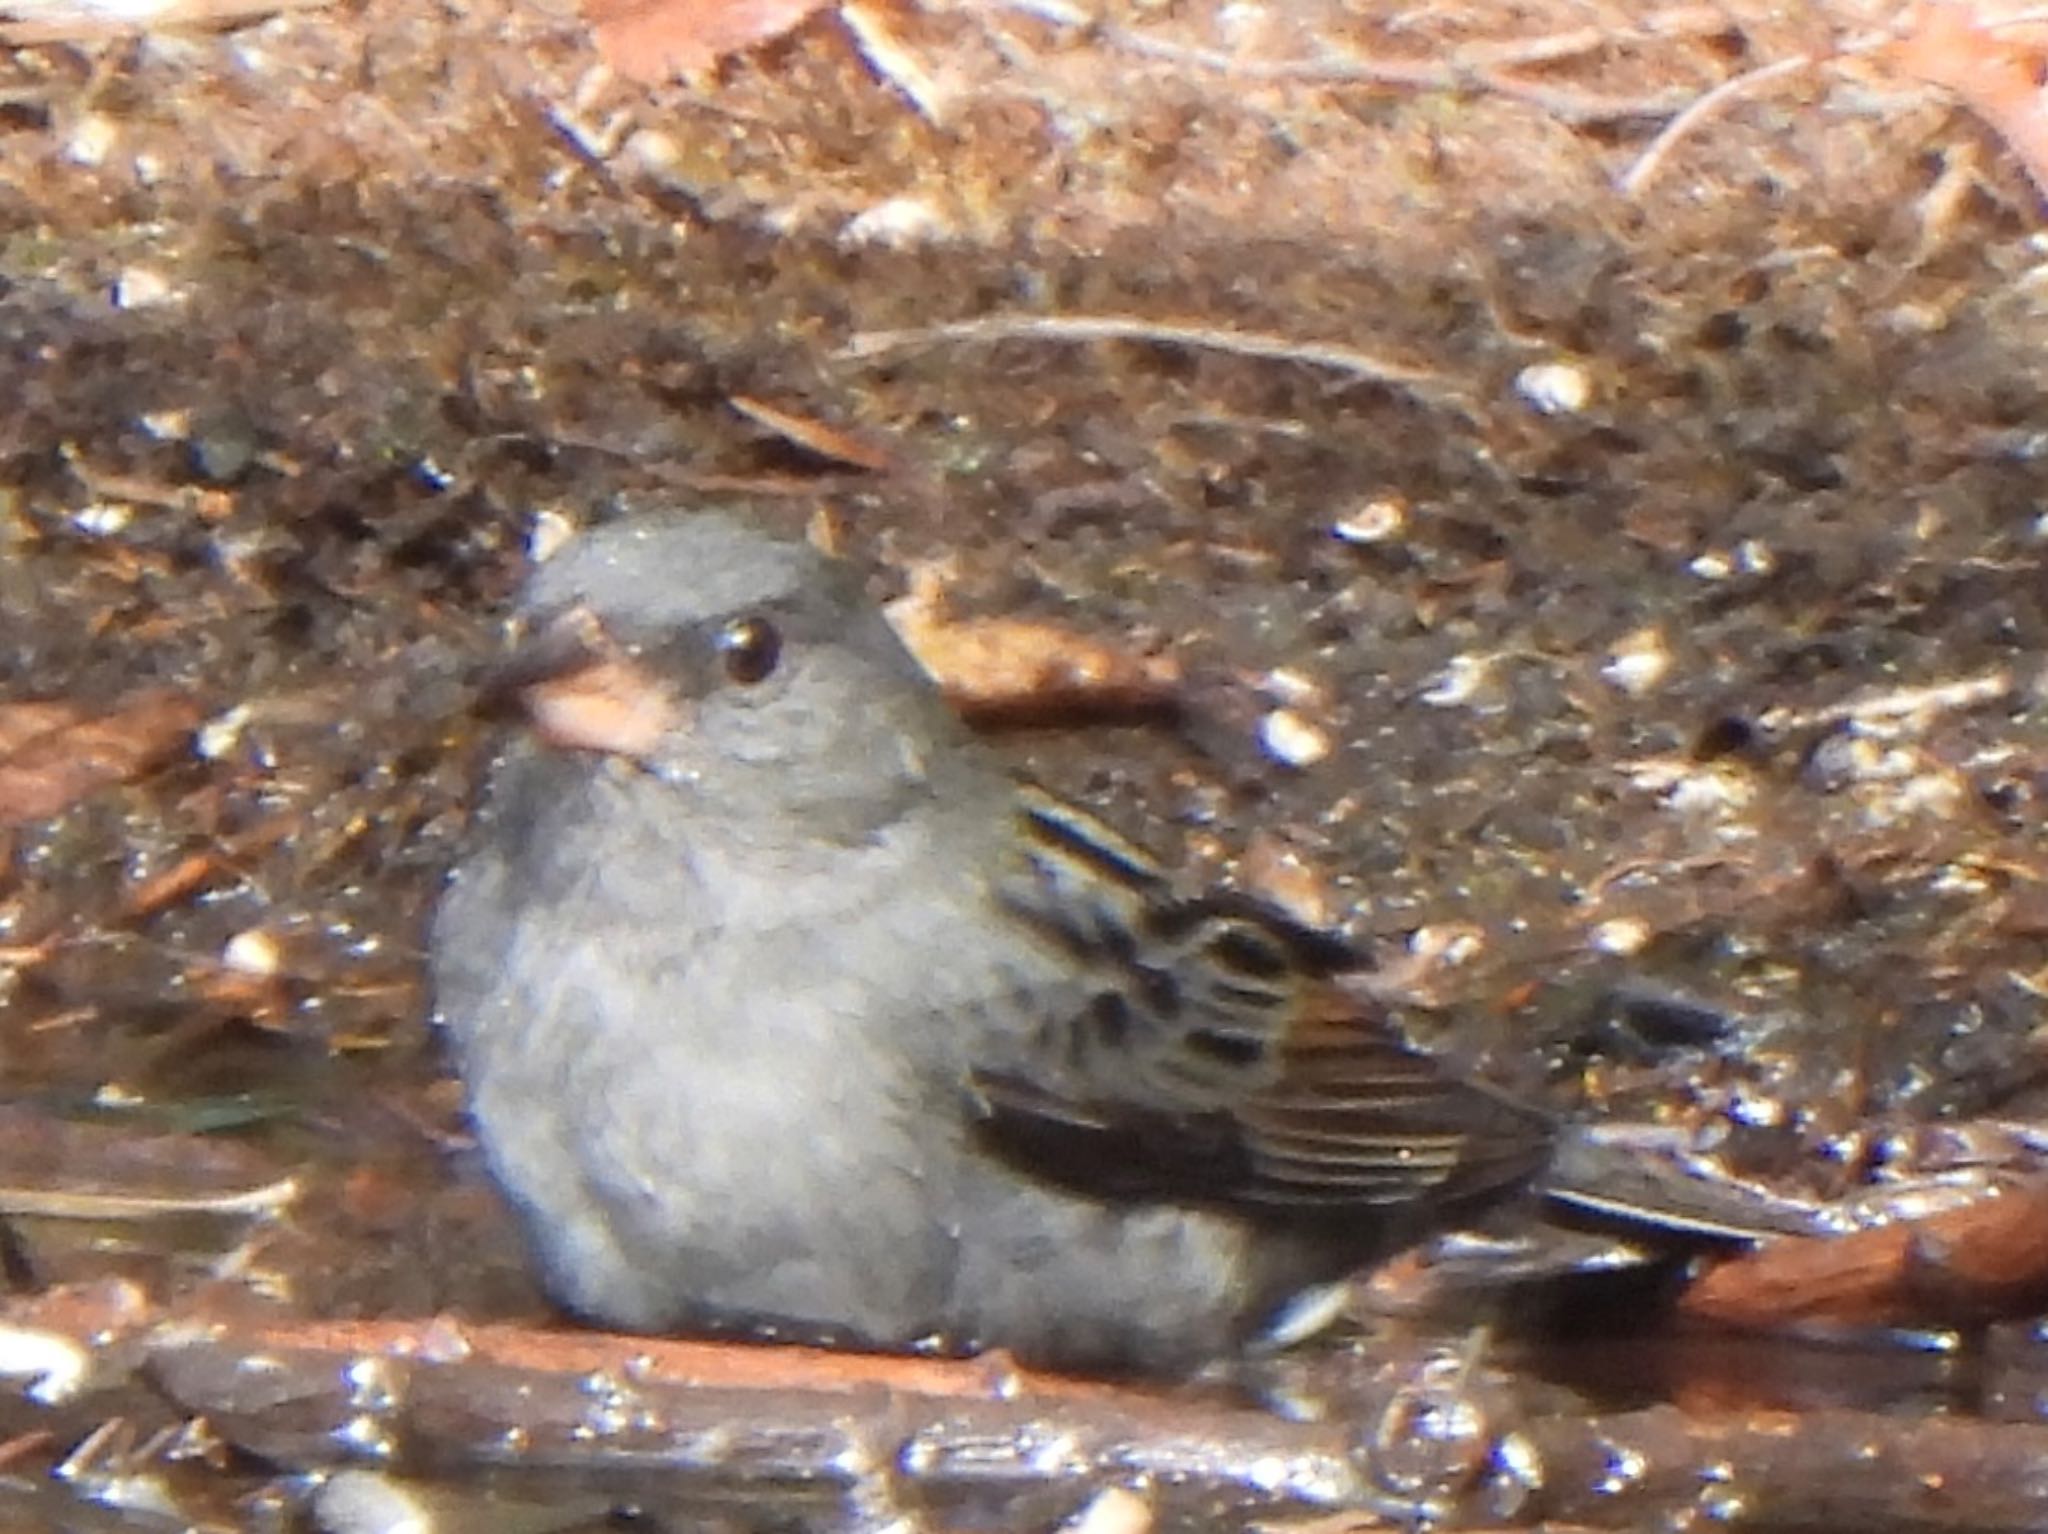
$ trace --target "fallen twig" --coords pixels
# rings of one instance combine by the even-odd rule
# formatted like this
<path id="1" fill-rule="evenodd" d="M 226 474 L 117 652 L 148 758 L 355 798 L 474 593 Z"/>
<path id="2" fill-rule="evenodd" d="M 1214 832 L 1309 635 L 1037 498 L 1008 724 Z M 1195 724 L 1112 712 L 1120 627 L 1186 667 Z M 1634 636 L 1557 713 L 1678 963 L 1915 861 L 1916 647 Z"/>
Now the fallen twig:
<path id="1" fill-rule="evenodd" d="M 858 332 L 840 351 L 840 356 L 858 359 L 943 343 L 993 344 L 1016 339 L 1074 343 L 1120 340 L 1221 352 L 1241 356 L 1301 364 L 1371 381 L 1407 386 L 1445 383 L 1441 373 L 1335 343 L 1305 341 L 1284 335 L 1121 315 L 995 315 L 919 328 Z"/>

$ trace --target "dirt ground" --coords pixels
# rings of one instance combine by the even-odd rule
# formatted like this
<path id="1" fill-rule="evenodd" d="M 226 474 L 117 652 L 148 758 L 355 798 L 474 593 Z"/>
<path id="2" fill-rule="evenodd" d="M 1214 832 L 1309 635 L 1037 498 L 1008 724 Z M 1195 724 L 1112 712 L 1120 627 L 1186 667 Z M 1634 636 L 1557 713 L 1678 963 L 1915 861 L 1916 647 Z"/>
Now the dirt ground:
<path id="1" fill-rule="evenodd" d="M 0 1056 L 28 1146 L 67 1126 L 221 1141 L 252 1158 L 238 1188 L 294 1174 L 304 1203 L 253 1238 L 37 1205 L 50 1173 L 0 1167 L 33 1286 L 127 1273 L 171 1306 L 240 1286 L 309 1317 L 540 1314 L 465 1137 L 418 982 L 419 924 L 458 839 L 485 737 L 466 704 L 536 537 L 651 504 L 724 504 L 827 539 L 872 569 L 878 598 L 941 585 L 949 614 L 1028 619 L 1174 677 L 1163 707 L 1062 699 L 997 733 L 1021 766 L 1208 877 L 1250 884 L 1371 943 L 1406 977 L 1419 1033 L 1561 1107 L 1707 1129 L 1732 1167 L 1817 1199 L 1958 1177 L 1925 1126 L 2025 1122 L 2040 1103 L 2048 958 L 2048 372 L 2033 76 L 2042 26 L 1989 5 L 1478 3 L 849 2 L 741 48 L 646 12 L 385 0 L 190 25 L 0 0 L 0 473 Z M 1618 981 L 1665 989 L 1732 1018 L 1739 1049 L 1617 1052 L 1597 998 Z M 1999 1172 L 2031 1169 L 2031 1141 L 2006 1133 Z"/>

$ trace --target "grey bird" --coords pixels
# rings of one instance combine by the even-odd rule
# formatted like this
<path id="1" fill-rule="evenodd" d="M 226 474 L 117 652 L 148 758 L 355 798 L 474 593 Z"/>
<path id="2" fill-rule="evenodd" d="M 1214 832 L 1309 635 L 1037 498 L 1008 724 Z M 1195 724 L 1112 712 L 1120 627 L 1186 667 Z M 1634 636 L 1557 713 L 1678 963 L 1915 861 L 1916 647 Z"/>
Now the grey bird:
<path id="1" fill-rule="evenodd" d="M 1027 1363 L 1100 1372 L 1178 1373 L 1267 1335 L 1317 1288 L 1526 1187 L 1550 1160 L 1554 1126 L 1546 1116 L 1446 1070 L 1409 1046 L 1346 979 L 1361 967 L 1354 950 L 1246 898 L 1190 890 L 1087 814 L 1017 780 L 956 719 L 845 565 L 719 513 L 618 521 L 582 536 L 537 569 L 520 609 L 521 634 L 501 684 L 524 716 L 489 769 L 471 841 L 440 903 L 429 940 L 436 999 L 490 1164 L 519 1211 L 549 1293 L 580 1317 L 635 1332 L 730 1331 L 885 1348 L 1003 1348 Z"/>

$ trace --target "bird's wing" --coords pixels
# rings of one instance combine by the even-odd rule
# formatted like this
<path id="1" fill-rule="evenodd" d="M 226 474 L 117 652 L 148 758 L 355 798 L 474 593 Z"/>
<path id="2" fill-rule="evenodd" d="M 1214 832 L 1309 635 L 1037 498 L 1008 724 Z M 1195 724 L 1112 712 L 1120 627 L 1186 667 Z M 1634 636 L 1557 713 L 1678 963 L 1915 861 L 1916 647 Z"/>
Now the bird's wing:
<path id="1" fill-rule="evenodd" d="M 1358 963 L 1344 944 L 1286 921 L 1261 905 L 1228 897 L 1184 901 L 1147 857 L 1068 805 L 1028 799 L 1026 857 L 999 896 L 1060 958 L 1060 982 L 1017 997 L 1032 1020 L 1010 1036 L 1011 1057 L 991 1060 L 972 1083 L 988 1139 L 1050 1174 L 1112 1195 L 1163 1196 L 1308 1212 L 1482 1197 L 1533 1177 L 1548 1157 L 1553 1127 L 1544 1115 L 1461 1079 L 1403 1041 L 1387 1020 L 1333 977 Z"/>

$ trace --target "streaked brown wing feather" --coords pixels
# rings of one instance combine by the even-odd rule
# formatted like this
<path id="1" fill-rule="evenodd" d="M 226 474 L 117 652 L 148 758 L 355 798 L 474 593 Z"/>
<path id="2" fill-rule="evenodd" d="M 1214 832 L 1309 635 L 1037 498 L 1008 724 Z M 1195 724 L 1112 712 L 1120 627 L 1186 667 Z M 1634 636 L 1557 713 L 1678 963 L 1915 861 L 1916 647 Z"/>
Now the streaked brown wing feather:
<path id="1" fill-rule="evenodd" d="M 975 1079 L 989 1137 L 1042 1170 L 1083 1189 L 1111 1195 L 1168 1197 L 1256 1208 L 1328 1213 L 1430 1200 L 1455 1205 L 1513 1188 L 1537 1174 L 1548 1159 L 1552 1129 L 1546 1117 L 1478 1086 L 1459 1081 L 1361 1017 L 1344 1048 L 1324 1043 L 1283 1065 L 1279 1079 L 1235 1102 L 1177 1112 L 1162 1106 L 1155 1092 L 1121 1094 L 1098 1076 L 1084 1089 L 1014 1073 L 986 1072 Z"/>
<path id="2" fill-rule="evenodd" d="M 1425 1196 L 1459 1202 L 1520 1183 L 1535 1174 L 1547 1160 L 1552 1129 L 1545 1116 L 1476 1084 L 1459 1081 L 1437 1062 L 1400 1042 L 1384 1021 L 1365 1013 L 1348 997 L 1348 1010 L 1327 1010 L 1321 997 L 1312 1002 L 1289 1034 L 1280 1080 L 1247 1098 L 1234 1115 L 1250 1168 L 1245 1198 L 1279 1204 L 1388 1204 Z"/>
<path id="3" fill-rule="evenodd" d="M 1021 875 L 1001 891 L 1007 905 L 1074 969 L 1075 981 L 1020 1038 L 1020 1058 L 984 1069 L 973 1082 L 986 1136 L 1037 1169 L 1093 1191 L 1330 1214 L 1428 1199 L 1454 1204 L 1513 1187 L 1534 1175 L 1548 1159 L 1552 1128 L 1545 1116 L 1452 1075 L 1401 1040 L 1387 1020 L 1329 977 L 1358 966 L 1355 956 L 1334 938 L 1298 927 L 1260 905 L 1232 897 L 1181 901 L 1150 861 L 1070 806 L 1035 797 L 1025 802 Z"/>

